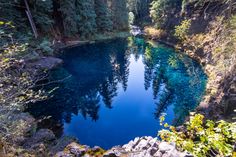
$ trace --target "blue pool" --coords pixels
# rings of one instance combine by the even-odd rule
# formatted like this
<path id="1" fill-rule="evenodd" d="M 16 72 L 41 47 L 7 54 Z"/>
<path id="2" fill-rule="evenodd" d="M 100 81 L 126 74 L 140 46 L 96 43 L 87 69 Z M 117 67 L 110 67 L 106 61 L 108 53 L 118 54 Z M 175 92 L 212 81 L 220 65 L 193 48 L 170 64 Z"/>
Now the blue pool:
<path id="1" fill-rule="evenodd" d="M 57 136 L 73 136 L 77 138 L 81 144 L 92 146 L 98 145 L 106 149 L 116 145 L 120 145 L 124 144 L 138 136 L 156 136 L 158 131 L 163 128 L 159 124 L 159 116 L 163 113 L 167 113 L 166 121 L 171 124 L 176 125 L 181 124 L 190 111 L 196 107 L 204 94 L 205 86 L 207 78 L 199 64 L 182 53 L 177 53 L 173 49 L 163 45 L 146 41 L 140 38 L 131 38 L 124 39 L 120 39 L 81 46 L 64 50 L 59 56 L 64 60 L 64 64 L 60 67 L 50 73 L 49 81 L 61 80 L 44 88 L 49 91 L 53 90 L 51 98 L 45 101 L 32 104 L 28 107 L 27 111 L 37 118 L 49 117 L 47 121 L 42 121 L 40 127 L 53 129 Z"/>

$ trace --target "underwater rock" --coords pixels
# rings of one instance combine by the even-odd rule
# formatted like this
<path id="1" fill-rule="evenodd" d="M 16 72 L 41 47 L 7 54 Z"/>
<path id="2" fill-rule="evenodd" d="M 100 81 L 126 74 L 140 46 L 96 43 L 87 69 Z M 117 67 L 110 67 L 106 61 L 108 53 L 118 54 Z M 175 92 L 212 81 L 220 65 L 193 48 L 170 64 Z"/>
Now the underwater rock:
<path id="1" fill-rule="evenodd" d="M 55 57 L 43 57 L 35 61 L 28 64 L 29 67 L 34 67 L 36 69 L 44 69 L 48 70 L 53 69 L 62 64 L 63 62 L 64 61 L 60 59 Z"/>

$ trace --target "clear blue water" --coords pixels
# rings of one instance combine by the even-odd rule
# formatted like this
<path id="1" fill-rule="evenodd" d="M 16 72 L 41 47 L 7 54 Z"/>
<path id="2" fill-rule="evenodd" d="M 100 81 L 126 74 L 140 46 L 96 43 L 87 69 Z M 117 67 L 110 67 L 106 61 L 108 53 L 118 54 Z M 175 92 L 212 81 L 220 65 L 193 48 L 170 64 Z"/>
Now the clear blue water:
<path id="1" fill-rule="evenodd" d="M 172 49 L 160 44 L 149 43 L 139 38 L 129 38 L 127 39 L 119 39 L 101 43 L 86 45 L 65 50 L 60 56 L 65 61 L 63 66 L 51 72 L 50 81 L 63 80 L 46 87 L 49 90 L 54 89 L 53 97 L 48 100 L 31 105 L 27 110 L 37 118 L 49 117 L 49 120 L 42 121 L 41 126 L 52 129 L 59 136 L 65 135 L 77 137 L 80 143 L 92 146 L 98 145 L 106 149 L 116 145 L 120 145 L 124 144 L 138 136 L 156 136 L 158 131 L 163 127 L 159 125 L 159 117 L 163 112 L 167 113 L 166 120 L 169 123 L 175 125 L 181 124 L 190 111 L 194 109 L 199 102 L 204 93 L 206 77 L 202 70 L 200 65 L 185 55 L 176 52 Z"/>

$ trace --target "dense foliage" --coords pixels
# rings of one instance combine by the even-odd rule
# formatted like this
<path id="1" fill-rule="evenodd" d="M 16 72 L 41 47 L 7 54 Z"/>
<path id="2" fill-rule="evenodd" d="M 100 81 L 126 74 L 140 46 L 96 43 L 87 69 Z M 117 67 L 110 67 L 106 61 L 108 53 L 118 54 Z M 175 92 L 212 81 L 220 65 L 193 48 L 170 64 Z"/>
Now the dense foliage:
<path id="1" fill-rule="evenodd" d="M 26 58 L 28 53 L 29 48 L 33 46 L 18 39 L 14 32 L 15 28 L 11 22 L 6 22 L 0 21 L 0 79 L 0 117 L 0 142 L 3 141 L 12 142 L 19 135 L 23 134 L 23 130 L 27 127 L 25 121 L 22 121 L 22 119 L 14 119 L 15 114 L 20 110 L 24 109 L 25 105 L 31 102 L 34 102 L 45 99 L 47 98 L 47 94 L 41 89 L 36 91 L 34 88 L 39 81 L 44 80 L 47 76 L 47 71 L 40 71 L 37 69 L 29 68 L 26 63 L 22 58 Z"/>
<path id="2" fill-rule="evenodd" d="M 79 0 L 81 1 L 77 1 L 77 12 L 80 16 L 82 18 L 78 21 L 78 25 L 79 31 L 82 37 L 86 37 L 88 38 L 94 34 L 97 30 L 96 18 L 96 14 L 94 8 L 94 1 L 92 0 Z"/>
<path id="3" fill-rule="evenodd" d="M 75 0 L 70 0 L 66 1 L 62 0 L 60 2 L 60 9 L 63 23 L 63 27 L 65 36 L 71 36 L 77 33 L 78 31 L 78 26 L 77 26 L 80 19 L 80 17 L 77 13 L 75 7 L 75 5 L 73 5 L 75 2 Z"/>
<path id="4" fill-rule="evenodd" d="M 95 11 L 97 16 L 96 19 L 97 26 L 98 30 L 103 32 L 109 31 L 107 32 L 112 31 L 113 27 L 113 25 L 111 17 L 111 11 L 108 6 L 107 0 L 95 0 Z"/>
<path id="5" fill-rule="evenodd" d="M 6 1 L 1 0 L 0 7 L 0 16 L 1 14 L 0 19 L 2 21 L 9 22 L 9 21 L 13 23 L 15 26 L 18 25 L 22 28 L 22 27 L 26 27 L 26 24 L 22 24 L 27 22 L 26 20 L 26 16 L 20 11 L 18 5 L 19 7 L 20 3 L 19 1 L 10 1 L 4 0 Z"/>
<path id="6" fill-rule="evenodd" d="M 135 24 L 144 25 L 150 21 L 149 16 L 149 11 L 150 3 L 153 1 L 151 0 L 127 0 L 128 4 L 128 5 L 129 12 L 132 12 L 134 16 L 134 22 Z"/>
<path id="7" fill-rule="evenodd" d="M 150 11 L 150 15 L 152 19 L 153 24 L 154 23 L 157 28 L 161 28 L 165 27 L 167 22 L 174 14 L 179 7 L 179 5 L 181 2 L 181 0 L 153 0 L 151 4 Z"/>
<path id="8" fill-rule="evenodd" d="M 236 139 L 236 123 L 230 123 L 222 120 L 217 122 L 212 122 L 214 121 L 208 120 L 204 121 L 204 116 L 200 114 L 193 114 L 188 122 L 183 126 L 186 127 L 178 132 L 175 127 L 171 126 L 166 123 L 164 125 L 165 127 L 171 130 L 162 130 L 158 132 L 162 140 L 170 142 L 175 142 L 178 148 L 182 150 L 182 151 L 186 150 L 191 153 L 195 156 L 199 157 L 206 156 L 214 156 L 218 155 L 223 157 L 224 156 L 232 156 L 234 148 L 234 143 Z M 164 116 L 159 119 L 163 126 Z"/>
<path id="9" fill-rule="evenodd" d="M 174 36 L 181 40 L 186 40 L 190 26 L 191 26 L 191 20 L 186 20 L 182 21 L 180 25 L 176 26 L 175 27 L 175 31 Z"/>
<path id="10" fill-rule="evenodd" d="M 54 20 L 52 19 L 53 13 L 53 0 L 47 0 L 43 1 L 39 0 L 36 0 L 34 3 L 30 1 L 33 7 L 32 11 L 33 17 L 35 20 L 36 25 L 44 32 L 51 32 L 49 31 L 53 28 Z"/>
<path id="11" fill-rule="evenodd" d="M 23 30 L 22 27 L 27 32 L 31 32 L 31 27 L 33 22 L 36 26 L 36 31 L 41 35 L 47 34 L 56 37 L 70 37 L 79 35 L 82 39 L 89 38 L 93 37 L 97 32 L 107 32 L 124 30 L 128 30 L 128 16 L 127 1 L 125 0 L 113 1 L 109 0 L 66 0 L 68 1 L 60 0 L 59 1 L 53 0 L 31 0 L 19 1 L 21 0 L 11 1 L 3 0 L 0 4 L 0 12 L 1 16 L 0 19 L 3 21 L 10 21 L 14 23 L 18 30 Z M 27 5 L 29 6 L 29 10 L 27 10 Z M 31 16 L 29 13 L 30 10 Z M 28 12 L 26 15 L 26 11 Z"/>
<path id="12" fill-rule="evenodd" d="M 126 5 L 127 5 L 126 0 L 112 0 L 111 6 L 112 12 L 112 16 L 114 29 L 119 30 L 124 30 L 128 28 L 128 20 L 129 22 L 128 15 L 128 11 Z"/>

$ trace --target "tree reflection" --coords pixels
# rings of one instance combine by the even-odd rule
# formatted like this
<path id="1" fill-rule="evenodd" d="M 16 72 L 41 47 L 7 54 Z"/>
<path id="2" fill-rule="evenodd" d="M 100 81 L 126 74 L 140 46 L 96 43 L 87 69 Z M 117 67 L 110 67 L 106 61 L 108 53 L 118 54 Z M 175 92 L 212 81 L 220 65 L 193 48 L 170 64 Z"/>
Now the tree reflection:
<path id="1" fill-rule="evenodd" d="M 140 57 L 141 56 L 145 53 L 146 44 L 144 39 L 140 38 L 132 37 L 130 37 L 126 40 L 128 40 L 128 49 L 129 53 L 134 55 L 135 61 L 139 61 L 138 60 Z"/>
<path id="2" fill-rule="evenodd" d="M 111 108 L 112 108 L 112 97 L 113 99 L 116 95 L 117 97 L 117 84 L 118 82 L 111 79 L 107 79 L 104 83 L 100 85 L 100 90 L 99 88 L 100 94 L 103 98 L 103 102 L 105 103 L 106 107 Z"/>
<path id="3" fill-rule="evenodd" d="M 205 86 L 204 82 L 205 76 L 199 66 L 196 66 L 196 63 L 189 58 L 181 54 L 170 52 L 174 50 L 172 50 L 162 46 L 162 45 L 158 45 L 151 44 L 153 45 L 147 44 L 144 56 L 145 72 L 145 79 L 144 86 L 146 90 L 152 87 L 153 94 L 156 106 L 155 117 L 159 118 L 162 112 L 165 112 L 168 106 L 173 105 L 174 109 L 175 118 L 173 123 L 177 125 L 183 122 L 183 121 L 190 111 L 194 109 L 196 105 L 200 102 Z"/>
<path id="4" fill-rule="evenodd" d="M 112 52 L 110 56 L 111 56 L 111 63 L 113 68 L 111 69 L 114 71 L 114 75 L 115 79 L 117 79 L 122 85 L 124 91 L 126 91 L 127 87 L 128 78 L 129 74 L 129 63 L 130 65 L 129 57 L 130 55 L 128 50 L 127 52 L 127 42 L 126 40 L 122 40 L 122 42 L 120 44 L 124 46 L 115 45 L 115 43 L 112 48 Z"/>
<path id="5" fill-rule="evenodd" d="M 73 49 L 67 54 L 63 55 L 65 63 L 65 67 L 59 68 L 51 73 L 51 80 L 59 80 L 70 75 L 73 76 L 63 82 L 59 82 L 47 87 L 49 90 L 56 87 L 61 87 L 55 91 L 53 97 L 45 101 L 30 105 L 30 107 L 26 110 L 30 112 L 36 117 L 44 117 L 51 116 L 53 120 L 58 120 L 61 125 L 65 122 L 69 123 L 73 115 L 81 114 L 85 118 L 91 118 L 94 122 L 100 118 L 98 113 L 101 105 L 104 104 L 108 108 L 112 108 L 112 102 L 114 97 L 117 96 L 118 84 L 122 84 L 124 91 L 127 89 L 127 84 L 129 73 L 129 52 L 127 50 L 127 40 L 118 40 L 117 42 L 105 43 L 94 45 L 88 45 Z M 69 59 L 73 57 L 73 60 Z"/>
<path id="6" fill-rule="evenodd" d="M 70 75 L 73 76 L 62 82 L 55 83 L 48 87 L 48 90 L 59 87 L 54 93 L 53 97 L 43 102 L 39 102 L 30 106 L 27 110 L 36 117 L 44 117 L 51 116 L 52 121 L 58 123 L 62 128 L 64 122 L 70 123 L 71 119 L 74 115 L 81 115 L 94 121 L 99 120 L 99 111 L 102 104 L 111 110 L 114 98 L 118 95 L 120 85 L 126 92 L 128 85 L 130 59 L 131 53 L 137 61 L 141 56 L 144 66 L 144 89 L 153 91 L 153 102 L 156 106 L 155 114 L 155 118 L 159 118 L 160 114 L 166 111 L 167 107 L 172 105 L 175 116 L 174 124 L 178 124 L 182 122 L 186 116 L 198 103 L 203 95 L 204 87 L 203 81 L 205 76 L 199 66 L 195 66 L 196 63 L 187 57 L 181 54 L 173 53 L 173 50 L 160 45 L 145 43 L 144 39 L 134 38 L 128 38 L 129 41 L 122 39 L 106 43 L 92 44 L 78 47 L 65 52 L 62 56 L 65 62 L 64 66 L 52 72 L 51 80 L 60 80 Z"/>

